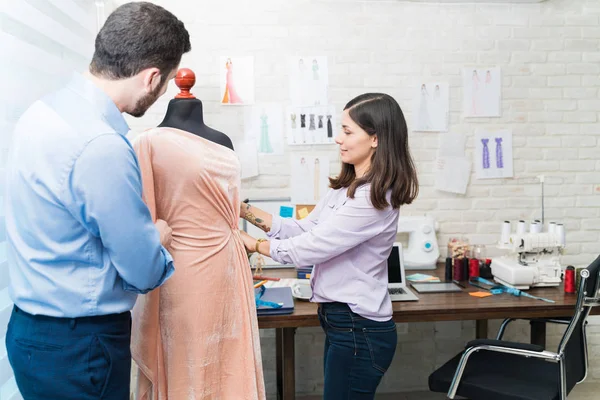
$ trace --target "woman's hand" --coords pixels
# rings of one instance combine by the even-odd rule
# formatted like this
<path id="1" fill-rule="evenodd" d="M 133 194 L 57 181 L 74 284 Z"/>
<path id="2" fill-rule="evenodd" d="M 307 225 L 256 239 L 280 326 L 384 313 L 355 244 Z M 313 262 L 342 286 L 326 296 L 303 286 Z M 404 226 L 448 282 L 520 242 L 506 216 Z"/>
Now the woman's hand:
<path id="1" fill-rule="evenodd" d="M 256 246 L 257 240 L 244 231 L 240 231 L 241 237 L 247 252 L 252 253 L 256 252 Z"/>

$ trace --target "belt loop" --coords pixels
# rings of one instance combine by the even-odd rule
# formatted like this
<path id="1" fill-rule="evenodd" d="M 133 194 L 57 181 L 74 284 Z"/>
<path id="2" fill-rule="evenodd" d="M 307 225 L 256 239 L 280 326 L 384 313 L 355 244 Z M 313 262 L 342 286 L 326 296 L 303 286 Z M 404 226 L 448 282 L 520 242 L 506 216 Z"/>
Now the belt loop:
<path id="1" fill-rule="evenodd" d="M 70 326 L 71 330 L 75 329 L 76 325 L 76 319 L 74 318 L 70 320 Z"/>

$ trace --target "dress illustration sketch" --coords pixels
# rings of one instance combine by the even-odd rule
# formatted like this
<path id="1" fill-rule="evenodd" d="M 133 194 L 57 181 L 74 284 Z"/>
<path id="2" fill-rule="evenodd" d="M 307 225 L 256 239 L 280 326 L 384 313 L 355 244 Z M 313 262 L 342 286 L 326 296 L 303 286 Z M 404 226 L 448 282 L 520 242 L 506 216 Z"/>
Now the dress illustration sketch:
<path id="1" fill-rule="evenodd" d="M 477 71 L 473 70 L 472 80 L 471 93 L 471 99 L 472 115 L 478 115 L 481 113 L 480 92 L 480 80 Z"/>
<path id="2" fill-rule="evenodd" d="M 481 138 L 482 146 L 482 165 L 483 169 L 489 169 L 490 167 L 490 156 L 488 144 L 489 142 L 489 138 L 483 138 L 482 140 Z"/>
<path id="3" fill-rule="evenodd" d="M 436 85 L 435 87 L 433 100 L 436 102 L 438 102 L 439 101 L 441 96 L 440 92 L 440 88 L 439 85 Z"/>
<path id="4" fill-rule="evenodd" d="M 273 153 L 273 149 L 270 142 L 269 135 L 268 117 L 264 111 L 260 116 L 261 124 L 261 129 L 260 127 L 261 133 L 260 140 L 259 153 Z"/>
<path id="5" fill-rule="evenodd" d="M 306 68 L 306 66 L 303 59 L 299 59 L 298 64 L 298 68 L 301 80 L 304 80 L 305 76 Z"/>
<path id="6" fill-rule="evenodd" d="M 306 177 L 310 177 L 311 170 L 305 157 L 300 158 L 300 167 L 299 172 L 300 170 L 299 176 Z M 307 184 L 303 184 L 302 202 L 306 203 L 310 201 L 310 200 L 314 195 L 313 191 L 308 181 Z"/>
<path id="7" fill-rule="evenodd" d="M 238 104 L 243 103 L 243 101 L 236 91 L 235 86 L 233 74 L 233 64 L 230 59 L 228 59 L 225 66 L 227 70 L 226 76 L 226 80 L 225 91 L 222 100 L 222 104 Z"/>
<path id="8" fill-rule="evenodd" d="M 316 59 L 314 60 L 313 61 L 312 69 L 313 73 L 313 80 L 319 80 L 319 66 Z"/>
<path id="9" fill-rule="evenodd" d="M 498 169 L 502 169 L 504 167 L 503 158 L 502 144 L 503 138 L 501 137 L 497 137 L 496 139 L 495 137 L 496 147 L 496 166 Z"/>
<path id="10" fill-rule="evenodd" d="M 482 94 L 483 100 L 483 111 L 487 114 L 493 113 L 493 94 L 494 90 L 492 84 L 492 79 L 491 72 L 487 69 L 486 73 L 484 89 Z"/>
<path id="11" fill-rule="evenodd" d="M 320 181 L 320 165 L 319 158 L 315 158 L 314 165 L 314 200 L 317 201 L 320 199 L 319 183 Z"/>
<path id="12" fill-rule="evenodd" d="M 315 114 L 310 114 L 309 117 L 309 130 L 313 131 L 313 130 L 317 129 L 315 127 Z"/>
<path id="13" fill-rule="evenodd" d="M 421 89 L 421 94 L 419 107 L 418 124 L 418 128 L 421 130 L 427 130 L 431 128 L 431 124 L 429 112 L 429 95 L 425 84 L 422 84 Z"/>

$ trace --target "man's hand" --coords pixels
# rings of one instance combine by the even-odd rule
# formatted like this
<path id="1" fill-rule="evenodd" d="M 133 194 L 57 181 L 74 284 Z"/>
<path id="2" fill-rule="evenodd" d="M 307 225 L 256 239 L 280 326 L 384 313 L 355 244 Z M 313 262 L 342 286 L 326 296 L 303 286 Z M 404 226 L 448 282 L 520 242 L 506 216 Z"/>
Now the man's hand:
<path id="1" fill-rule="evenodd" d="M 155 224 L 156 227 L 159 232 L 161 244 L 166 248 L 170 246 L 172 239 L 172 230 L 164 220 L 158 219 Z"/>

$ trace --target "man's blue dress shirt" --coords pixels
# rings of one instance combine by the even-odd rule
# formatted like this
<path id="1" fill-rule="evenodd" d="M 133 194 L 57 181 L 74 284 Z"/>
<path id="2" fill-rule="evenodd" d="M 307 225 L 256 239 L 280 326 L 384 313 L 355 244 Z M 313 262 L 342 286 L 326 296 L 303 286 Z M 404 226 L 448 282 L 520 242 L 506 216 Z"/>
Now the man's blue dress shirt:
<path id="1" fill-rule="evenodd" d="M 141 176 L 135 152 L 125 136 L 129 129 L 121 113 L 111 99 L 91 81 L 77 73 L 66 87 L 34 103 L 17 122 L 8 161 L 5 198 L 8 259 L 10 282 L 9 292 L 14 303 L 27 313 L 58 317 L 76 317 L 111 314 L 132 310 L 138 293 L 145 293 L 161 285 L 174 271 L 171 255 L 161 245 L 159 235 L 143 200 Z"/>

